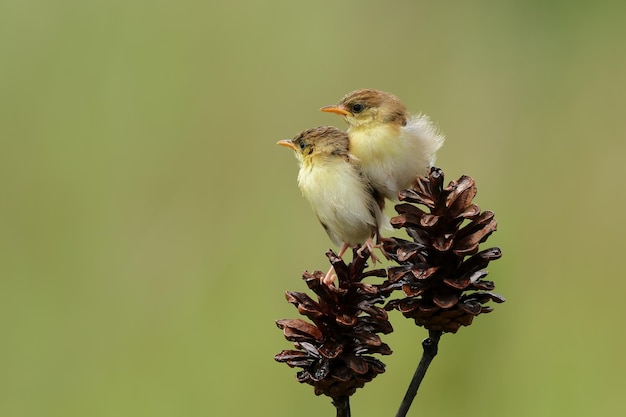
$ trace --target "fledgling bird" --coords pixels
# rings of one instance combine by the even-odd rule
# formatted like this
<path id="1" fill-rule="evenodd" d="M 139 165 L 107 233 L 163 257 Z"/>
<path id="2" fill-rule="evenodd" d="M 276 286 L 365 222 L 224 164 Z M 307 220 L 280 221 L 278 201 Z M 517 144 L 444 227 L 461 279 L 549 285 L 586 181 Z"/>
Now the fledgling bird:
<path id="1" fill-rule="evenodd" d="M 394 94 L 372 89 L 360 89 L 349 93 L 341 99 L 337 105 L 321 107 L 320 111 L 336 113 L 343 116 L 349 127 L 348 132 L 350 144 L 350 152 L 360 160 L 362 169 L 376 191 L 381 195 L 391 200 L 398 200 L 398 191 L 411 187 L 417 176 L 427 174 L 435 159 L 435 153 L 444 143 L 444 136 L 440 134 L 427 116 L 423 115 L 410 116 L 404 104 Z"/>
<path id="2" fill-rule="evenodd" d="M 349 151 L 349 142 L 347 133 L 334 127 L 322 126 L 303 131 L 291 140 L 281 140 L 276 144 L 293 149 L 299 162 L 298 186 L 332 241 L 338 245 L 342 245 L 338 256 L 342 257 L 348 247 L 354 247 L 363 244 L 357 253 L 368 247 L 374 264 L 377 260 L 373 253 L 373 237 L 377 235 L 382 216 L 380 207 L 375 196 L 375 192 L 361 171 L 359 162 Z M 331 285 L 334 280 L 332 267 L 324 278 L 324 283 Z"/>

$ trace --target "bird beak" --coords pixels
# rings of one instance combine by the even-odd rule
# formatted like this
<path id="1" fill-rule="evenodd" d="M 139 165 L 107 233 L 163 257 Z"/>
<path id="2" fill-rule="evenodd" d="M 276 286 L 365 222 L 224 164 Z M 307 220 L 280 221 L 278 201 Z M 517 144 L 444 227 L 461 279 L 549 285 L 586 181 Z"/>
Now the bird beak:
<path id="1" fill-rule="evenodd" d="M 286 139 L 287 140 L 282 140 L 277 142 L 277 146 L 278 145 L 290 148 L 294 150 L 296 150 L 296 148 L 292 140 Z"/>
<path id="2" fill-rule="evenodd" d="M 344 116 L 350 115 L 351 113 L 341 106 L 337 106 L 331 105 L 329 106 L 325 106 L 320 109 L 320 111 L 324 112 L 335 113 Z"/>

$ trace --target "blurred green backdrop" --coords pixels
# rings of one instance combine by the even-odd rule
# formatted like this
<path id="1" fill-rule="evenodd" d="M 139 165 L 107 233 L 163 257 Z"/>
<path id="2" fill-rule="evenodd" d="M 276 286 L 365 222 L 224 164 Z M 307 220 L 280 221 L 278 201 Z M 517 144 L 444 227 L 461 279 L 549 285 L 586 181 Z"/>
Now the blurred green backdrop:
<path id="1" fill-rule="evenodd" d="M 503 259 L 490 265 L 490 276 L 508 301 L 454 336 L 446 336 L 410 415 L 457 416 L 613 416 L 625 414 L 626 335 L 621 302 L 626 286 L 620 262 L 623 235 L 625 132 L 626 56 L 624 52 L 626 3 L 620 1 L 580 2 L 274 1 L 270 2 L 2 0 L 0 12 L 0 416 L 334 416 L 328 398 L 314 397 L 312 387 L 296 384 L 293 370 L 272 360 L 274 353 L 289 347 L 273 320 L 298 316 L 282 295 L 285 290 L 303 290 L 302 269 L 327 269 L 324 253 L 331 245 L 296 188 L 296 159 L 274 143 L 313 125 L 332 124 L 343 128 L 340 118 L 316 111 L 354 88 L 371 87 L 396 92 L 412 111 L 428 113 L 448 136 L 437 162 L 450 180 L 469 173 L 479 186 L 478 204 L 497 213 L 500 230 L 488 242 L 504 249 Z M 392 312 L 396 332 L 384 338 L 396 352 L 385 360 L 388 370 L 352 398 L 353 416 L 393 415 L 413 371 L 425 332 Z"/>

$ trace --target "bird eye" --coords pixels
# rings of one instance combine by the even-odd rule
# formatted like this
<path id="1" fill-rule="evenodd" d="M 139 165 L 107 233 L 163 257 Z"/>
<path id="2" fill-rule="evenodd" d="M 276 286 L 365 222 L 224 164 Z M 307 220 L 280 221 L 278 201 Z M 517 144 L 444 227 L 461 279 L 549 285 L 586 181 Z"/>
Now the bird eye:
<path id="1" fill-rule="evenodd" d="M 363 105 L 359 103 L 355 103 L 352 107 L 352 112 L 357 114 L 363 111 L 364 107 Z"/>
<path id="2" fill-rule="evenodd" d="M 304 150 L 306 146 L 304 142 L 299 142 L 299 146 L 301 150 Z"/>

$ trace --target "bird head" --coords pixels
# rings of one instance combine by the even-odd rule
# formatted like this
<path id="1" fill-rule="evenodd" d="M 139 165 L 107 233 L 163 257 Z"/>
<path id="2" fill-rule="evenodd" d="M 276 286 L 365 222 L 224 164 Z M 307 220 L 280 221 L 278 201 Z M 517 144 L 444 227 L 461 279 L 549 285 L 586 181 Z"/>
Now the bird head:
<path id="1" fill-rule="evenodd" d="M 320 111 L 335 113 L 343 116 L 350 128 L 369 128 L 378 126 L 384 124 L 396 124 L 402 126 L 406 125 L 408 116 L 406 108 L 402 102 L 394 95 L 386 92 L 372 89 L 359 89 L 349 93 L 340 100 L 338 104 L 329 106 L 322 107 Z"/>
<path id="2" fill-rule="evenodd" d="M 324 156 L 329 157 L 335 155 L 340 156 L 344 156 L 348 154 L 349 143 L 347 133 L 334 127 L 326 126 L 322 126 L 303 131 L 292 139 L 278 141 L 277 144 L 283 146 L 293 149 L 299 161 L 302 162 L 308 161 L 317 156 Z"/>

